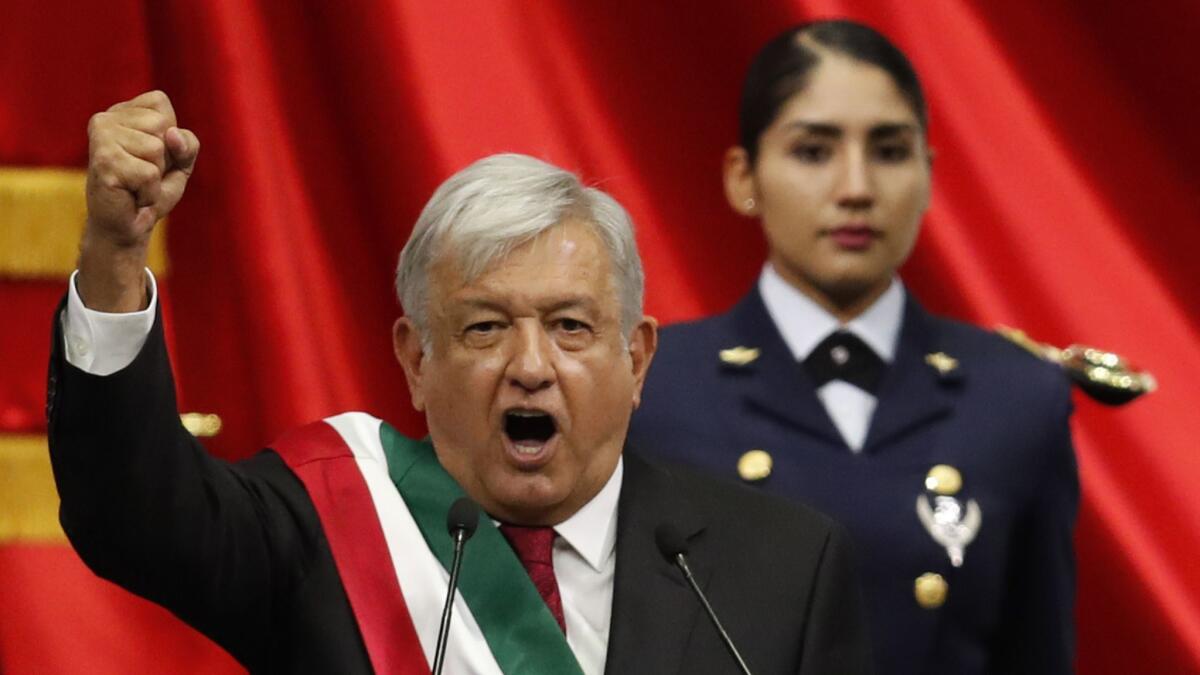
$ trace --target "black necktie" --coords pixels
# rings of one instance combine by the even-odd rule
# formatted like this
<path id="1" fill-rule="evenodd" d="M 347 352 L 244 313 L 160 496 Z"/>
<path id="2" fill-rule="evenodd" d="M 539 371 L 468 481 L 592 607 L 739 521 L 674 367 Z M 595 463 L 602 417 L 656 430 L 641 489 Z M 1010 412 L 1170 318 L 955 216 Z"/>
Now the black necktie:
<path id="1" fill-rule="evenodd" d="M 868 345 L 852 333 L 840 330 L 831 334 L 815 347 L 803 363 L 805 370 L 818 388 L 832 380 L 838 379 L 858 387 L 868 393 L 874 394 L 887 365 Z"/>

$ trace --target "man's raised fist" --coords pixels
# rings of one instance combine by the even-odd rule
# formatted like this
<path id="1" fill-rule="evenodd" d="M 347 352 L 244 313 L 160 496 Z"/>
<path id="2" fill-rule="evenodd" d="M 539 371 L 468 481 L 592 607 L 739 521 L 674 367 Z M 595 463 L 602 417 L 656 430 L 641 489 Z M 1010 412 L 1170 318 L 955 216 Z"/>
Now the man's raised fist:
<path id="1" fill-rule="evenodd" d="M 160 91 L 150 91 L 93 116 L 88 123 L 89 159 L 87 182 L 88 236 L 101 238 L 118 247 L 144 246 L 156 222 L 166 216 L 181 199 L 199 151 L 199 140 L 191 131 L 178 127 L 174 110 L 168 96 Z"/>

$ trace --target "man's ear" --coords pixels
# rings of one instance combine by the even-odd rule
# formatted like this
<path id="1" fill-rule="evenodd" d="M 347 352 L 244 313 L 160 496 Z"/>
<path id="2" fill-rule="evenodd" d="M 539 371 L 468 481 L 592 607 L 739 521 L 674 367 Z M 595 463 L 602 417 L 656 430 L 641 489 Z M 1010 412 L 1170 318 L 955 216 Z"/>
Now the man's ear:
<path id="1" fill-rule="evenodd" d="M 424 353 L 420 333 L 409 317 L 400 317 L 393 325 L 393 345 L 394 355 L 404 371 L 406 379 L 410 392 L 410 397 L 414 408 L 420 411 L 424 411 L 423 370 Z"/>
<path id="2" fill-rule="evenodd" d="M 653 317 L 645 316 L 635 328 L 630 337 L 629 349 L 632 363 L 632 372 L 635 382 L 632 404 L 635 410 L 640 404 L 642 390 L 648 370 L 657 348 L 657 321 Z"/>
<path id="3" fill-rule="evenodd" d="M 759 212 L 759 205 L 757 201 L 757 187 L 754 179 L 753 168 L 746 150 L 740 146 L 735 146 L 728 149 L 725 154 L 723 166 L 723 177 L 726 198 L 733 211 L 747 217 L 757 216 Z"/>

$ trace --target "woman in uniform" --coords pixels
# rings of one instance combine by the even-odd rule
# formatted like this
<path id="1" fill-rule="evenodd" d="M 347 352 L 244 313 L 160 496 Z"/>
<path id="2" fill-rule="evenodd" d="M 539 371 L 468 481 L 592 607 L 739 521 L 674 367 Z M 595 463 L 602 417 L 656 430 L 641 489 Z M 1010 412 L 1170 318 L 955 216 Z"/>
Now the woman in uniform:
<path id="1" fill-rule="evenodd" d="M 728 151 L 724 164 L 725 192 L 734 211 L 761 222 L 770 253 L 758 281 L 736 306 L 721 316 L 665 329 L 630 436 L 632 446 L 643 453 L 697 466 L 821 508 L 848 527 L 856 542 L 878 673 L 1068 673 L 1072 669 L 1075 571 L 1071 538 L 1080 494 L 1068 420 L 1072 408 L 1068 381 L 1060 370 L 989 331 L 927 313 L 896 274 L 911 252 L 930 201 L 931 163 L 924 95 L 910 62 L 895 46 L 873 29 L 849 21 L 825 21 L 793 28 L 766 44 L 750 66 L 741 99 L 739 144 Z"/>

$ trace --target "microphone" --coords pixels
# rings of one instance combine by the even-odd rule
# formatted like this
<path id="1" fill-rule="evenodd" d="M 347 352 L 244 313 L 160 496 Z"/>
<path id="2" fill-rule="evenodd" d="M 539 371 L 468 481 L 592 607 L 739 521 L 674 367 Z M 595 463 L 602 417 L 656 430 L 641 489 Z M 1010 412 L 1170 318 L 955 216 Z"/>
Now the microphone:
<path id="1" fill-rule="evenodd" d="M 750 671 L 736 647 L 721 623 L 705 595 L 695 580 L 687 560 L 688 545 L 684 536 L 673 524 L 663 522 L 657 527 L 655 533 L 656 544 L 661 554 L 670 562 L 678 567 L 703 606 L 728 651 L 737 663 L 743 675 L 751 675 Z"/>
<path id="2" fill-rule="evenodd" d="M 454 549 L 447 595 L 441 619 L 436 646 L 432 675 L 440 675 L 443 667 L 454 598 L 457 586 L 465 543 L 475 533 L 479 518 L 479 506 L 468 497 L 460 497 L 451 506 L 447 515 L 447 529 L 454 542 Z"/>

